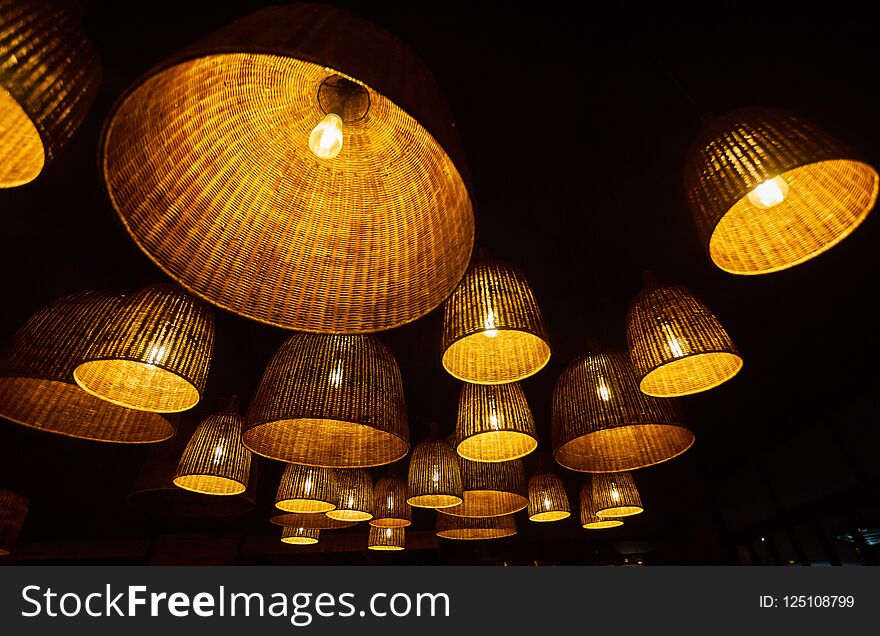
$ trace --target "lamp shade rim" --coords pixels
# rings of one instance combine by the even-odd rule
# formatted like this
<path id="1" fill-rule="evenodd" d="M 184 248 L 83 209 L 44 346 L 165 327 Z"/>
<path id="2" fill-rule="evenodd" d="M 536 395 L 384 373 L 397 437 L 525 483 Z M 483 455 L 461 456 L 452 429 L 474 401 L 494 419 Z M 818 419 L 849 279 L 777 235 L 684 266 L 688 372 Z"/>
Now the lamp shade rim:
<path id="1" fill-rule="evenodd" d="M 457 495 L 439 494 L 423 494 L 407 498 L 407 503 L 414 507 L 441 509 L 459 505 L 463 502 L 463 498 Z"/>
<path id="2" fill-rule="evenodd" d="M 530 521 L 542 523 L 558 521 L 566 519 L 571 516 L 571 512 L 568 510 L 545 510 L 528 516 Z"/>
<path id="3" fill-rule="evenodd" d="M 372 545 L 368 546 L 368 550 L 381 551 L 400 551 L 405 550 L 405 547 L 401 546 L 385 545 Z"/>
<path id="4" fill-rule="evenodd" d="M 637 505 L 626 505 L 596 510 L 595 515 L 602 519 L 610 517 L 613 518 L 631 516 L 643 513 L 645 509 L 641 506 Z"/>
<path id="5" fill-rule="evenodd" d="M 493 330 L 499 332 L 507 331 L 529 336 L 535 341 L 541 351 L 540 361 L 516 373 L 507 374 L 500 380 L 488 380 L 477 377 L 469 377 L 457 369 L 451 366 L 450 358 L 452 354 L 452 350 L 462 344 L 464 340 L 477 336 L 481 336 L 490 329 L 481 328 L 470 333 L 460 334 L 446 346 L 441 357 L 441 361 L 444 368 L 450 375 L 459 380 L 472 384 L 488 385 L 505 384 L 521 381 L 538 373 L 548 364 L 553 354 L 549 343 L 544 336 L 528 329 L 517 327 L 506 327 L 500 326 Z"/>
<path id="6" fill-rule="evenodd" d="M 613 518 L 609 518 L 607 519 L 601 519 L 597 521 L 591 521 L 582 524 L 582 528 L 590 530 L 607 529 L 619 527 L 625 524 L 621 519 Z"/>
<path id="7" fill-rule="evenodd" d="M 412 520 L 397 517 L 383 517 L 379 518 L 374 518 L 369 521 L 370 526 L 382 528 L 404 528 L 409 526 L 412 524 Z"/>
<path id="8" fill-rule="evenodd" d="M 247 484 L 241 482 L 235 479 L 216 475 L 209 473 L 189 473 L 175 476 L 172 481 L 174 485 L 187 491 L 216 496 L 230 496 L 242 494 L 247 490 Z M 224 491 L 207 490 L 199 488 L 192 483 L 207 479 L 211 482 L 225 487 Z"/>
<path id="9" fill-rule="evenodd" d="M 282 537 L 281 542 L 290 545 L 313 545 L 318 543 L 320 541 L 317 539 L 312 537 L 294 536 L 289 537 Z"/>
<path id="10" fill-rule="evenodd" d="M 358 522 L 371 520 L 374 516 L 370 512 L 351 509 L 344 509 L 336 508 L 323 513 L 332 520 L 346 522 L 351 521 Z"/>
<path id="11" fill-rule="evenodd" d="M 615 473 L 640 469 L 666 462 L 681 455 L 692 447 L 696 440 L 694 433 L 683 424 L 664 422 L 638 422 L 607 427 L 581 435 L 558 446 L 554 451 L 554 460 L 565 468 L 576 472 L 599 473 Z M 631 454 L 624 456 L 617 452 L 612 454 L 613 459 L 607 460 L 596 456 L 593 445 L 585 445 L 586 440 L 613 435 L 617 432 L 642 432 L 649 428 L 651 433 L 663 433 L 665 442 L 670 441 L 670 435 L 674 436 L 676 443 L 663 456 L 649 455 L 644 451 L 640 456 L 638 448 Z M 582 452 L 573 452 L 573 447 L 586 446 Z M 641 448 L 645 445 L 636 440 L 635 445 Z"/>
<path id="12" fill-rule="evenodd" d="M 310 514 L 325 513 L 333 510 L 337 507 L 335 503 L 317 499 L 293 498 L 285 498 L 275 502 L 275 508 L 285 513 L 304 514 Z"/>
<path id="13" fill-rule="evenodd" d="M 657 365 L 648 371 L 639 381 L 639 389 L 647 395 L 659 398 L 670 398 L 690 395 L 715 388 L 733 378 L 742 370 L 744 363 L 742 356 L 736 351 L 716 349 L 705 350 L 692 352 Z M 703 384 L 695 385 L 692 389 L 669 392 L 659 392 L 654 388 L 650 377 L 660 371 L 668 371 L 683 361 L 691 362 L 696 359 L 709 356 L 716 357 L 721 356 L 727 358 L 732 364 L 727 365 L 726 372 Z"/>
<path id="14" fill-rule="evenodd" d="M 526 456 L 533 452 L 538 446 L 538 441 L 535 435 L 511 428 L 502 428 L 497 430 L 485 431 L 480 431 L 457 438 L 456 450 L 457 454 L 467 460 L 485 463 L 497 463 L 515 460 Z M 484 439 L 490 436 L 494 436 L 502 432 L 508 437 L 522 438 L 523 443 L 520 448 L 527 448 L 527 450 L 510 454 L 493 453 L 486 451 L 479 455 L 470 452 L 473 447 L 482 446 L 476 438 Z"/>
<path id="15" fill-rule="evenodd" d="M 130 409 L 158 413 L 178 413 L 191 409 L 201 401 L 202 393 L 197 385 L 190 379 L 175 371 L 170 370 L 162 364 L 151 364 L 129 357 L 119 356 L 117 357 L 104 357 L 88 358 L 77 365 L 73 372 L 73 377 L 77 385 L 84 391 L 95 397 L 119 406 Z M 180 382 L 179 386 L 183 387 L 188 398 L 173 407 L 163 406 L 164 400 L 137 403 L 106 395 L 94 389 L 86 378 L 86 371 L 97 365 L 104 365 L 108 363 L 137 365 L 137 368 L 151 368 L 155 370 L 160 370 L 170 378 Z"/>

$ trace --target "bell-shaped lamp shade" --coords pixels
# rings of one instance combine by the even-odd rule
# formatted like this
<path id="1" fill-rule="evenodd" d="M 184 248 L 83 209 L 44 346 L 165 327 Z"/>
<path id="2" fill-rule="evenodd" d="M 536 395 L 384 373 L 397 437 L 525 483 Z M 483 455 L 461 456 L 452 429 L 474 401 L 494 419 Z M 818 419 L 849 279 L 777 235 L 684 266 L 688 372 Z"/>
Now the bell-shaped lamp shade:
<path id="1" fill-rule="evenodd" d="M 402 528 L 410 525 L 412 521 L 412 513 L 411 506 L 407 502 L 407 488 L 406 483 L 401 477 L 382 477 L 376 483 L 374 489 L 375 510 L 373 518 L 369 525 L 384 528 Z"/>
<path id="2" fill-rule="evenodd" d="M 92 395 L 121 406 L 151 412 L 180 412 L 190 409 L 198 403 L 204 390 L 214 345 L 214 318 L 206 305 L 173 285 L 159 284 L 144 288 L 122 299 L 120 307 L 105 323 L 84 359 L 75 369 L 74 378 L 79 386 Z"/>
<path id="3" fill-rule="evenodd" d="M 65 436 L 93 441 L 132 444 L 161 442 L 174 436 L 178 417 L 134 410 L 112 404 L 87 393 L 78 387 L 73 380 L 74 370 L 89 348 L 99 328 L 119 308 L 120 298 L 104 292 L 82 292 L 61 298 L 33 315 L 13 337 L 0 357 L 0 416 L 33 429 Z"/>
<path id="4" fill-rule="evenodd" d="M 371 526 L 369 530 L 368 543 L 368 549 L 378 551 L 400 551 L 405 549 L 405 529 L 402 527 L 377 527 Z"/>
<path id="5" fill-rule="evenodd" d="M 332 530 L 345 528 L 354 526 L 358 523 L 354 521 L 345 521 L 335 520 L 330 518 L 324 514 L 304 513 L 282 513 L 271 516 L 269 521 L 275 525 L 298 528 L 305 528 L 321 530 Z"/>
<path id="6" fill-rule="evenodd" d="M 876 170 L 823 130 L 798 116 L 777 108 L 747 108 L 710 120 L 692 146 L 685 163 L 685 185 L 691 210 L 711 260 L 721 269 L 734 274 L 748 275 L 775 272 L 809 260 L 836 245 L 858 227 L 874 206 L 878 191 L 878 175 Z"/>
<path id="7" fill-rule="evenodd" d="M 521 380 L 536 373 L 548 363 L 551 353 L 548 338 L 541 313 L 528 282 L 522 273 L 510 265 L 490 258 L 482 254 L 470 268 L 459 286 L 447 301 L 444 309 L 442 365 L 451 375 L 466 382 L 481 384 L 501 384 Z"/>
<path id="8" fill-rule="evenodd" d="M 97 94 L 101 78 L 100 61 L 95 47 L 70 9 L 70 3 L 52 0 L 5 0 L 0 3 L 0 56 L 3 65 L 0 74 L 0 188 L 15 187 L 32 181 L 41 173 L 45 165 L 56 157 L 80 126 Z"/>
<path id="9" fill-rule="evenodd" d="M 255 320 L 298 331 L 326 333 L 364 333 L 390 329 L 419 318 L 444 302 L 468 268 L 476 230 L 460 143 L 447 103 L 424 63 L 398 39 L 378 27 L 337 8 L 316 4 L 290 4 L 267 8 L 232 23 L 159 64 L 127 90 L 110 115 L 101 145 L 101 168 L 110 200 L 136 244 L 176 281 L 216 305 Z M 311 134 L 322 121 L 321 134 Z"/>
<path id="10" fill-rule="evenodd" d="M 514 517 L 510 515 L 496 517 L 478 518 L 470 518 L 447 515 L 438 510 L 436 525 L 436 535 L 441 538 L 456 540 L 481 540 L 498 539 L 517 535 L 517 529 Z"/>
<path id="11" fill-rule="evenodd" d="M 0 557 L 10 554 L 17 540 L 28 513 L 29 507 L 29 502 L 27 498 L 8 490 L 0 489 Z"/>
<path id="12" fill-rule="evenodd" d="M 459 455 L 470 460 L 482 462 L 501 462 L 520 458 L 532 452 L 538 445 L 534 421 L 522 389 L 518 383 L 499 385 L 483 385 L 463 383 L 460 394 L 456 433 L 457 445 L 456 450 Z"/>
<path id="13" fill-rule="evenodd" d="M 407 484 L 408 496 L 407 502 L 412 506 L 427 508 L 445 508 L 461 504 L 463 500 L 462 476 L 458 457 L 450 444 L 438 437 L 436 424 L 432 424 L 430 436 L 421 442 L 414 448 L 410 459 Z"/>
<path id="14" fill-rule="evenodd" d="M 571 514 L 569 501 L 563 482 L 557 475 L 546 472 L 540 472 L 533 475 L 529 480 L 528 487 L 529 502 L 528 507 L 528 518 L 535 522 L 552 522 L 568 518 Z"/>
<path id="15" fill-rule="evenodd" d="M 283 473 L 276 497 L 275 507 L 285 512 L 310 514 L 327 512 L 335 508 L 337 500 L 337 488 L 336 471 L 332 469 L 294 464 L 288 464 Z"/>
<path id="16" fill-rule="evenodd" d="M 619 473 L 602 473 L 591 475 L 591 491 L 593 508 L 596 515 L 601 518 L 613 518 L 630 516 L 644 512 L 640 495 L 631 474 L 627 472 Z"/>
<path id="17" fill-rule="evenodd" d="M 612 472 L 630 470 L 657 464 L 675 457 L 687 450 L 694 443 L 694 435 L 682 422 L 682 417 L 674 401 L 651 397 L 641 392 L 630 361 L 623 352 L 597 349 L 593 352 L 577 358 L 563 371 L 554 388 L 552 412 L 552 434 L 555 460 L 561 465 L 571 470 L 586 472 Z"/>
<path id="18" fill-rule="evenodd" d="M 527 507 L 529 503 L 525 473 L 521 460 L 488 463 L 476 462 L 460 458 L 463 488 L 463 500 L 462 504 L 442 509 L 445 514 L 467 517 L 493 517 L 511 514 Z"/>
<path id="19" fill-rule="evenodd" d="M 311 528 L 293 527 L 286 526 L 282 528 L 282 536 L 281 541 L 286 544 L 295 545 L 313 545 L 319 543 L 320 530 Z"/>
<path id="20" fill-rule="evenodd" d="M 343 521 L 367 521 L 373 518 L 374 510 L 374 493 L 372 479 L 369 473 L 362 469 L 341 469 L 336 471 L 337 493 L 336 508 L 325 513 L 332 519 Z"/>
<path id="21" fill-rule="evenodd" d="M 692 394 L 716 387 L 736 375 L 742 367 L 743 361 L 725 330 L 710 310 L 688 290 L 679 286 L 667 285 L 656 287 L 650 279 L 645 288 L 631 303 L 628 314 L 627 331 L 630 357 L 639 378 L 641 392 L 658 397 L 672 397 Z"/>
<path id="22" fill-rule="evenodd" d="M 621 526 L 623 523 L 622 519 L 611 517 L 601 517 L 597 515 L 594 503 L 592 497 L 592 484 L 588 481 L 581 486 L 580 493 L 580 520 L 581 526 L 585 529 L 593 530 L 608 529 Z"/>
<path id="23" fill-rule="evenodd" d="M 268 365 L 250 407 L 243 435 L 243 443 L 257 454 L 281 461 L 318 466 L 342 468 L 360 468 L 387 464 L 403 458 L 409 449 L 409 433 L 401 375 L 393 354 L 373 336 L 295 334 L 285 341 Z"/>

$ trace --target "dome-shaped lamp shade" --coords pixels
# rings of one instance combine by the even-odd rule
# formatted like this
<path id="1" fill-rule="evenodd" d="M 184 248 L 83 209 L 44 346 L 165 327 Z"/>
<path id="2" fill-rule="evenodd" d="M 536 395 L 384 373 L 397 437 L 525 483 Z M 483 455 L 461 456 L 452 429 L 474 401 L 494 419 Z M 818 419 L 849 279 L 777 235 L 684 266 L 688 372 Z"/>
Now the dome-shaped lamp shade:
<path id="1" fill-rule="evenodd" d="M 242 493 L 247 489 L 251 464 L 251 454 L 241 443 L 242 420 L 237 407 L 237 400 L 233 399 L 226 410 L 210 416 L 201 422 L 187 445 L 179 463 L 173 480 L 174 484 L 183 489 L 210 495 L 234 495 Z"/>
<path id="2" fill-rule="evenodd" d="M 336 471 L 337 492 L 336 505 L 335 509 L 329 511 L 325 514 L 332 519 L 343 521 L 367 521 L 373 518 L 374 510 L 374 493 L 372 480 L 370 474 L 364 469 L 341 469 Z"/>
<path id="3" fill-rule="evenodd" d="M 244 444 L 257 454 L 282 461 L 319 466 L 343 468 L 367 467 L 387 464 L 403 458 L 409 449 L 409 434 L 401 375 L 393 355 L 380 341 L 371 336 L 294 334 L 282 345 L 268 365 L 250 407 L 243 437 Z"/>
<path id="4" fill-rule="evenodd" d="M 465 459 L 460 459 L 463 488 L 463 502 L 459 505 L 442 509 L 445 514 L 467 517 L 494 517 L 512 514 L 527 507 L 529 502 L 525 474 L 521 460 L 487 463 L 470 461 Z"/>
<path id="5" fill-rule="evenodd" d="M 472 518 L 452 516 L 438 512 L 436 523 L 436 535 L 441 538 L 456 540 L 481 540 L 498 539 L 517 535 L 517 528 L 513 515 L 484 518 Z"/>
<path id="6" fill-rule="evenodd" d="M 734 274 L 763 274 L 781 270 L 809 260 L 832 247 L 849 235 L 864 219 L 874 206 L 878 191 L 878 174 L 874 168 L 861 160 L 848 148 L 808 121 L 778 108 L 746 108 L 711 120 L 693 144 L 685 162 L 685 185 L 691 210 L 711 260 L 721 269 Z"/>
<path id="7" fill-rule="evenodd" d="M 375 505 L 374 518 L 370 521 L 370 525 L 385 528 L 402 528 L 410 525 L 412 521 L 412 513 L 411 506 L 407 502 L 407 489 L 406 482 L 398 477 L 382 477 L 375 483 L 374 494 Z"/>
<path id="8" fill-rule="evenodd" d="M 316 529 L 299 527 L 299 528 L 285 526 L 282 529 L 282 536 L 281 541 L 286 544 L 295 545 L 312 545 L 319 543 L 320 530 Z"/>
<path id="9" fill-rule="evenodd" d="M 445 300 L 459 282 L 471 258 L 475 229 L 460 145 L 446 102 L 427 68 L 400 40 L 370 23 L 331 6 L 296 4 L 267 8 L 227 26 L 155 67 L 124 94 L 109 117 L 101 147 L 103 176 L 111 202 L 138 246 L 174 279 L 214 304 L 256 320 L 299 331 L 327 333 L 363 333 L 389 329 L 422 317 Z"/>
<path id="10" fill-rule="evenodd" d="M 332 530 L 345 528 L 353 526 L 358 523 L 354 521 L 343 521 L 331 519 L 324 514 L 304 513 L 284 513 L 274 515 L 270 518 L 270 522 L 275 525 L 298 528 L 308 528 L 322 530 Z"/>
<path id="11" fill-rule="evenodd" d="M 27 498 L 5 489 L 0 489 L 0 557 L 10 554 L 17 540 L 28 513 L 29 507 L 29 502 Z"/>
<path id="12" fill-rule="evenodd" d="M 466 382 L 481 384 L 499 384 L 517 381 L 534 374 L 546 365 L 551 354 L 548 338 L 540 311 L 529 284 L 521 272 L 507 264 L 481 255 L 470 268 L 459 286 L 446 303 L 444 311 L 442 364 L 451 375 Z"/>
<path id="13" fill-rule="evenodd" d="M 445 508 L 461 504 L 463 500 L 462 476 L 458 457 L 450 444 L 436 436 L 436 426 L 432 424 L 432 431 L 427 439 L 421 442 L 414 448 L 410 459 L 407 484 L 409 504 L 416 507 L 431 508 Z"/>
<path id="14" fill-rule="evenodd" d="M 571 514 L 569 500 L 562 480 L 556 474 L 542 472 L 534 475 L 530 478 L 528 485 L 529 502 L 528 507 L 528 518 L 535 522 L 552 522 L 568 518 Z"/>
<path id="15" fill-rule="evenodd" d="M 368 549 L 378 551 L 400 551 L 405 549 L 405 529 L 402 527 L 370 527 L 368 539 Z"/>
<path id="16" fill-rule="evenodd" d="M 54 159 L 74 134 L 84 119 L 98 91 L 101 77 L 100 63 L 96 49 L 86 35 L 80 22 L 69 9 L 69 3 L 44 0 L 0 0 L 0 188 L 14 187 L 30 182 L 40 174 L 46 164 Z"/>
<path id="17" fill-rule="evenodd" d="M 120 301 L 118 297 L 102 292 L 83 292 L 59 299 L 33 315 L 13 337 L 0 358 L 0 416 L 19 424 L 41 431 L 93 441 L 134 444 L 160 442 L 174 436 L 178 417 L 123 408 L 90 395 L 77 386 L 72 378 L 74 370 L 89 348 L 99 328 L 118 308 Z"/>
<path id="18" fill-rule="evenodd" d="M 277 493 L 275 506 L 280 510 L 293 513 L 305 513 L 309 514 L 326 512 L 336 508 L 337 494 L 336 472 L 332 469 L 294 464 L 288 464 L 284 471 Z"/>
<path id="19" fill-rule="evenodd" d="M 586 472 L 611 472 L 637 469 L 666 461 L 686 451 L 694 442 L 694 434 L 683 425 L 680 413 L 674 401 L 651 397 L 641 392 L 630 361 L 624 353 L 616 351 L 599 351 L 576 358 L 563 372 L 553 390 L 552 429 L 554 456 L 559 464 L 571 470 Z"/>
<path id="20" fill-rule="evenodd" d="M 727 333 L 712 312 L 688 290 L 679 286 L 665 286 L 655 287 L 650 283 L 631 303 L 628 314 L 627 330 L 630 358 L 640 379 L 639 389 L 650 396 L 671 397 L 692 394 L 716 387 L 736 375 L 744 363 Z"/>
<path id="21" fill-rule="evenodd" d="M 173 285 L 160 284 L 144 288 L 123 298 L 119 309 L 107 320 L 84 359 L 74 371 L 74 379 L 85 391 L 112 403 L 139 410 L 155 412 L 178 412 L 188 410 L 198 403 L 204 390 L 214 344 L 214 317 L 204 304 Z"/>
<path id="22" fill-rule="evenodd" d="M 596 513 L 595 506 L 592 499 L 592 486 L 590 482 L 586 482 L 580 489 L 580 521 L 581 525 L 584 529 L 593 530 L 608 529 L 621 526 L 623 523 L 622 519 L 611 517 L 599 517 Z"/>
<path id="23" fill-rule="evenodd" d="M 592 502 L 595 514 L 601 518 L 610 518 L 631 516 L 640 513 L 644 510 L 640 496 L 631 474 L 627 472 L 619 473 L 601 473 L 592 475 L 591 486 Z"/>
<path id="24" fill-rule="evenodd" d="M 522 389 L 518 383 L 499 385 L 482 385 L 463 383 L 460 394 L 456 434 L 458 454 L 467 459 L 483 462 L 500 462 L 520 458 L 532 452 L 538 445 L 534 421 Z"/>

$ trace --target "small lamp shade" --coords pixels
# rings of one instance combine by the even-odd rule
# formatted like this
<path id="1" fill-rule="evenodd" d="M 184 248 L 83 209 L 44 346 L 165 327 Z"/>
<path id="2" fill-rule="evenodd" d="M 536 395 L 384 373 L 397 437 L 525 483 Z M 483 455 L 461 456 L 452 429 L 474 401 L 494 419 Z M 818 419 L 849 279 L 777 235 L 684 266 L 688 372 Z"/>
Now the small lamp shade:
<path id="1" fill-rule="evenodd" d="M 408 503 L 413 506 L 427 508 L 445 508 L 461 504 L 463 500 L 462 476 L 458 457 L 452 447 L 445 441 L 438 438 L 436 425 L 432 423 L 432 431 L 428 438 L 417 445 L 411 455 L 408 474 Z"/>
<path id="2" fill-rule="evenodd" d="M 630 357 L 640 380 L 640 390 L 649 395 L 659 397 L 673 397 L 696 393 L 716 387 L 736 375 L 743 365 L 743 361 L 728 335 L 712 312 L 688 290 L 679 286 L 654 286 L 650 280 L 645 289 L 631 303 L 628 314 L 627 331 Z"/>
<path id="3" fill-rule="evenodd" d="M 327 512 L 336 508 L 337 496 L 337 486 L 336 471 L 332 469 L 294 464 L 288 464 L 283 473 L 276 497 L 275 507 L 285 512 L 310 514 Z"/>
<path id="4" fill-rule="evenodd" d="M 677 456 L 687 450 L 694 442 L 694 434 L 682 424 L 680 413 L 675 402 L 647 396 L 640 391 L 634 371 L 626 355 L 621 352 L 597 350 L 573 361 L 564 371 L 556 383 L 553 394 L 552 429 L 554 456 L 559 464 L 571 470 L 586 472 L 611 472 L 635 469 L 657 464 Z"/>
<path id="5" fill-rule="evenodd" d="M 463 500 L 462 504 L 442 509 L 445 514 L 467 517 L 493 517 L 511 514 L 527 507 L 529 502 L 525 474 L 521 460 L 502 462 L 486 463 L 460 459 L 463 488 Z"/>
<path id="6" fill-rule="evenodd" d="M 499 384 L 517 381 L 537 373 L 549 360 L 551 353 L 547 334 L 540 311 L 529 285 L 522 273 L 507 264 L 482 255 L 470 268 L 459 286 L 447 301 L 444 310 L 442 363 L 445 369 L 453 376 L 466 382 L 481 384 Z"/>
<path id="7" fill-rule="evenodd" d="M 400 551 L 405 549 L 405 529 L 402 527 L 373 527 L 371 526 L 369 530 L 368 543 L 368 549 L 379 551 Z"/>
<path id="8" fill-rule="evenodd" d="M 370 521 L 370 525 L 383 528 L 402 528 L 410 525 L 412 521 L 412 508 L 407 502 L 407 489 L 406 482 L 398 477 L 382 477 L 376 483 L 374 489 L 375 510 L 374 518 Z"/>
<path id="9" fill-rule="evenodd" d="M 409 434 L 401 375 L 393 355 L 380 341 L 370 336 L 294 334 L 284 343 L 267 366 L 250 408 L 243 437 L 244 444 L 257 454 L 282 461 L 309 465 L 342 468 L 359 468 L 387 464 L 403 458 L 409 449 Z"/>
<path id="10" fill-rule="evenodd" d="M 68 8 L 70 4 L 46 0 L 0 0 L 0 58 L 2 66 L 0 73 L 0 188 L 19 186 L 35 179 L 47 164 L 57 156 L 82 123 L 98 91 L 101 78 L 100 61 L 95 47 L 87 37 L 81 24 Z"/>
<path id="11" fill-rule="evenodd" d="M 332 519 L 324 514 L 304 513 L 283 513 L 274 515 L 270 518 L 270 522 L 275 525 L 292 527 L 297 528 L 306 528 L 322 530 L 332 530 L 345 528 L 354 526 L 358 523 L 354 521 L 341 521 Z"/>
<path id="12" fill-rule="evenodd" d="M 173 285 L 159 284 L 142 289 L 124 298 L 119 308 L 105 323 L 84 359 L 74 371 L 74 378 L 79 386 L 89 393 L 112 403 L 139 410 L 154 412 L 178 412 L 188 410 L 198 403 L 204 390 L 214 344 L 214 317 L 204 304 Z"/>
<path id="13" fill-rule="evenodd" d="M 320 530 L 311 528 L 298 528 L 286 526 L 282 528 L 282 535 L 281 542 L 292 545 L 312 545 L 319 542 Z"/>
<path id="14" fill-rule="evenodd" d="M 436 535 L 442 538 L 456 540 L 481 540 L 498 539 L 517 535 L 517 528 L 513 515 L 484 518 L 472 518 L 452 516 L 438 512 L 436 523 Z"/>
<path id="15" fill-rule="evenodd" d="M 463 383 L 460 394 L 456 434 L 458 454 L 466 459 L 483 462 L 499 462 L 517 459 L 531 453 L 538 445 L 534 421 L 522 389 L 518 383 L 499 385 L 482 385 Z"/>
<path id="16" fill-rule="evenodd" d="M 624 517 L 642 513 L 644 510 L 640 496 L 631 474 L 627 472 L 619 473 L 601 473 L 592 475 L 591 484 L 591 491 L 593 508 L 596 515 L 601 518 L 607 518 Z"/>
<path id="17" fill-rule="evenodd" d="M 607 517 L 598 517 L 592 497 L 592 484 L 588 481 L 580 488 L 580 521 L 582 528 L 591 530 L 608 529 L 623 525 L 623 521 L 619 518 Z"/>
<path id="18" fill-rule="evenodd" d="M 878 174 L 872 166 L 858 159 L 852 151 L 813 124 L 793 114 L 777 108 L 745 108 L 711 120 L 693 144 L 685 162 L 685 185 L 691 210 L 711 259 L 721 270 L 740 275 L 771 273 L 802 263 L 831 248 L 851 233 L 865 218 L 874 206 L 878 191 Z"/>
<path id="19" fill-rule="evenodd" d="M 325 514 L 332 519 L 344 521 L 367 521 L 372 519 L 374 511 L 374 493 L 372 480 L 370 474 L 364 469 L 341 469 L 336 471 L 337 479 L 337 496 L 335 509 L 329 511 Z"/>
<path id="20" fill-rule="evenodd" d="M 17 540 L 28 513 L 29 507 L 29 502 L 27 498 L 5 489 L 0 489 L 0 557 L 10 554 Z"/>
<path id="21" fill-rule="evenodd" d="M 98 329 L 118 309 L 120 298 L 103 292 L 82 292 L 61 298 L 33 315 L 13 337 L 0 358 L 0 416 L 33 429 L 65 436 L 93 441 L 129 444 L 158 443 L 174 436 L 178 417 L 134 410 L 112 404 L 87 393 L 78 387 L 73 380 L 73 371 L 87 351 Z"/>
<path id="22" fill-rule="evenodd" d="M 528 507 L 528 518 L 535 522 L 552 522 L 568 518 L 571 514 L 568 497 L 562 480 L 555 474 L 544 472 L 533 475 L 530 479 L 528 485 L 529 502 Z"/>

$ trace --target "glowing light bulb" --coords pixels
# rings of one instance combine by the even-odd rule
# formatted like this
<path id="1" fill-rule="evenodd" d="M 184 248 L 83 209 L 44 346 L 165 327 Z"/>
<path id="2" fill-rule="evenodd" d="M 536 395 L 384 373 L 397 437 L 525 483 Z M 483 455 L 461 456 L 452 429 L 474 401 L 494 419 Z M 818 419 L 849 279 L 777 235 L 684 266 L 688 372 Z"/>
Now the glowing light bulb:
<path id="1" fill-rule="evenodd" d="M 440 479 L 440 477 L 439 473 L 435 468 L 432 475 L 432 481 L 435 483 L 439 483 Z"/>
<path id="2" fill-rule="evenodd" d="M 685 356 L 684 352 L 680 342 L 673 331 L 671 327 L 668 323 L 663 323 L 662 328 L 667 337 L 667 342 L 672 356 L 677 358 Z"/>
<path id="3" fill-rule="evenodd" d="M 164 356 L 165 350 L 165 346 L 154 345 L 152 348 L 149 356 L 146 363 L 151 368 L 156 364 L 160 362 Z"/>
<path id="4" fill-rule="evenodd" d="M 618 490 L 615 485 L 612 484 L 612 488 L 610 494 L 612 501 L 616 503 L 620 501 L 620 495 Z"/>
<path id="5" fill-rule="evenodd" d="M 346 504 L 350 507 L 353 507 L 354 505 L 354 500 L 352 495 L 350 495 L 348 499 L 348 504 Z"/>
<path id="6" fill-rule="evenodd" d="M 343 145 L 342 119 L 334 113 L 329 113 L 312 131 L 309 138 L 309 146 L 312 152 L 318 157 L 322 159 L 332 159 L 339 155 Z"/>
<path id="7" fill-rule="evenodd" d="M 329 376 L 329 383 L 335 388 L 339 388 L 341 384 L 343 377 L 343 364 L 341 360 L 336 362 L 335 367 L 330 371 Z"/>
<path id="8" fill-rule="evenodd" d="M 747 196 L 749 200 L 755 207 L 763 209 L 769 209 L 783 202 L 788 192 L 789 188 L 788 184 L 781 176 L 777 176 L 760 184 L 750 192 Z"/>
<path id="9" fill-rule="evenodd" d="M 224 454 L 225 450 L 225 438 L 221 438 L 218 443 L 215 449 L 213 462 L 216 466 L 220 462 Z"/>
<path id="10" fill-rule="evenodd" d="M 604 378 L 600 377 L 597 389 L 598 396 L 604 401 L 608 402 L 611 398 L 611 394 L 610 390 L 605 381 Z"/>
<path id="11" fill-rule="evenodd" d="M 552 505 L 551 501 L 548 497 L 544 499 L 544 504 L 545 510 L 550 510 Z"/>
<path id="12" fill-rule="evenodd" d="M 307 495 L 310 493 L 312 486 L 312 481 L 310 477 L 307 477 L 304 487 L 305 494 Z"/>
<path id="13" fill-rule="evenodd" d="M 490 426 L 494 429 L 498 430 L 498 419 L 497 414 L 493 411 L 490 415 L 489 420 Z"/>
<path id="14" fill-rule="evenodd" d="M 498 332 L 496 328 L 495 321 L 495 315 L 492 309 L 489 309 L 484 325 L 486 331 L 483 332 L 487 337 L 494 338 Z"/>

